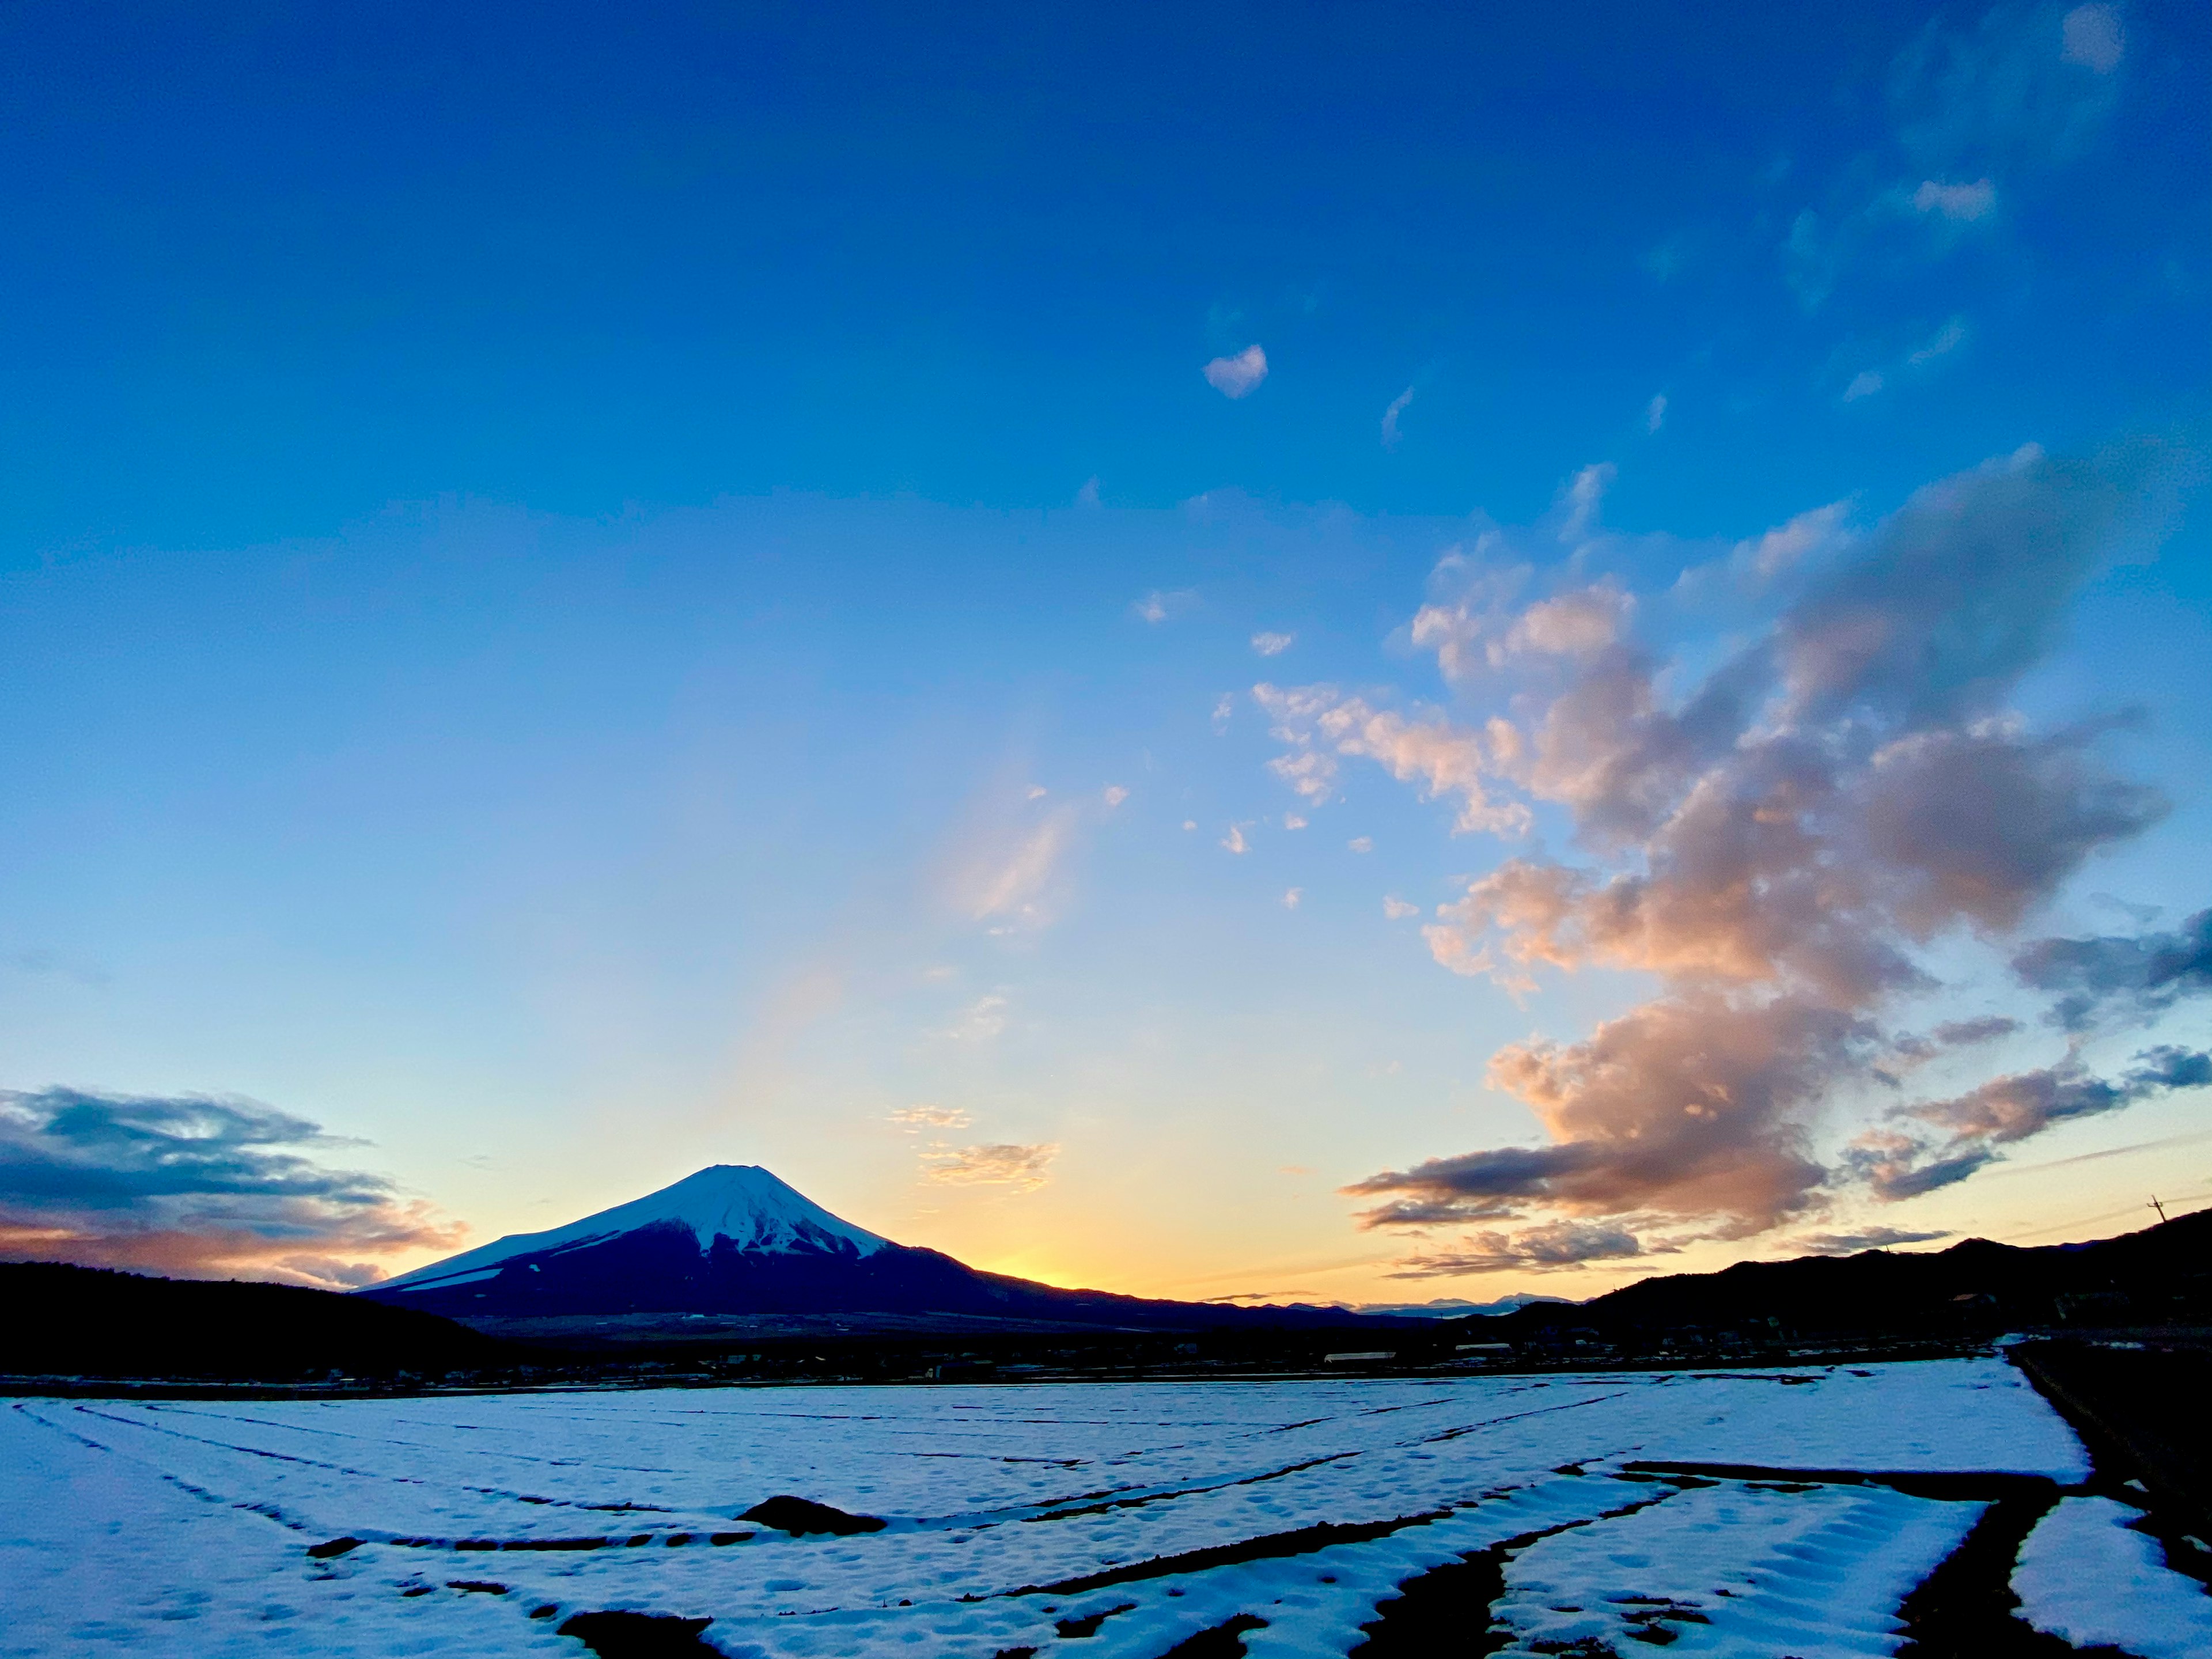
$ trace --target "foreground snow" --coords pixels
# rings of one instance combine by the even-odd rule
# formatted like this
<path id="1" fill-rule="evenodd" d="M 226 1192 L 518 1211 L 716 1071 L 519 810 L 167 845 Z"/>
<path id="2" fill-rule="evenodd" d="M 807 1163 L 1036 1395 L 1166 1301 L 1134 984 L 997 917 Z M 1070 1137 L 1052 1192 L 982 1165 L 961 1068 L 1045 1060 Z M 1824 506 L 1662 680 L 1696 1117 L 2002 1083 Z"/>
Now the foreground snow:
<path id="1" fill-rule="evenodd" d="M 2011 1587 L 2021 1600 L 2021 1615 L 2033 1626 L 2081 1646 L 2114 1646 L 2145 1659 L 2201 1659 L 2212 1653 L 2212 1599 L 2197 1582 L 2167 1567 L 2157 1540 L 2129 1527 L 2139 1512 L 2113 1500 L 2099 1498 L 2065 1498 L 2039 1522 L 2022 1547 Z"/>
<path id="2" fill-rule="evenodd" d="M 1881 1485 L 1664 1482 L 1622 1466 L 1703 1462 L 1814 1470 L 2016 1472 L 2080 1480 L 2087 1461 L 2064 1424 L 2002 1362 L 1965 1361 L 1792 1374 L 908 1389 L 811 1388 L 235 1403 L 21 1401 L 0 1413 L 0 1654 L 568 1655 L 585 1651 L 556 1630 L 572 1613 L 607 1608 L 712 1618 L 705 1639 L 728 1656 L 991 1655 L 1056 1643 L 1064 1624 L 1100 1614 L 1083 1659 L 1156 1659 L 1187 1637 L 1243 1614 L 1267 1621 L 1243 1638 L 1252 1656 L 1345 1655 L 1401 1581 L 1511 1540 L 1497 1615 L 1530 1644 L 1672 1636 L 1682 1654 L 1882 1655 L 1896 1646 L 1896 1605 L 1972 1528 L 1982 1504 L 1906 1496 Z M 792 1539 L 733 1518 L 779 1492 L 888 1520 L 872 1534 Z M 360 1547 L 316 1559 L 308 1547 L 345 1537 Z"/>

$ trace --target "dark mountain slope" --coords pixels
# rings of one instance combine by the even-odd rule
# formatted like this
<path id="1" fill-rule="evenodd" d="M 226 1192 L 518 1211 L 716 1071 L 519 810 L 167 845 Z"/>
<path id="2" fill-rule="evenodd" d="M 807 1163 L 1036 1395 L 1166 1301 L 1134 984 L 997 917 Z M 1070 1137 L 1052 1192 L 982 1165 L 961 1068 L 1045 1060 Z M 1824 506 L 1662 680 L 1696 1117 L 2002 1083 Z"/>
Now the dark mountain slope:
<path id="1" fill-rule="evenodd" d="M 424 1376 L 504 1367 L 518 1358 L 514 1349 L 428 1312 L 386 1306 L 328 1291 L 252 1282 L 175 1280 L 58 1264 L 0 1264 L 0 1376 L 283 1382 L 323 1378 L 334 1371 L 359 1377 L 390 1377 L 404 1370 Z"/>
<path id="2" fill-rule="evenodd" d="M 1416 1322 L 1370 1318 L 1337 1308 L 1303 1306 L 1249 1308 L 1152 1300 L 1093 1291 L 1066 1290 L 973 1269 L 937 1251 L 902 1246 L 834 1216 L 759 1166 L 714 1165 L 635 1200 L 544 1232 L 509 1237 L 355 1293 L 363 1298 L 567 1339 L 589 1334 L 575 1322 L 650 1315 L 744 1316 L 762 1320 L 842 1315 L 888 1316 L 910 1332 L 934 1320 L 970 1329 L 979 1319 L 999 1328 L 1092 1328 L 1135 1331 L 1413 1328 Z"/>
<path id="3" fill-rule="evenodd" d="M 1971 1238 L 1941 1252 L 1905 1255 L 1877 1250 L 1846 1256 L 1740 1263 L 1719 1273 L 1650 1278 L 1578 1305 L 1536 1304 L 1509 1316 L 1469 1322 L 1468 1328 L 1496 1340 L 1515 1340 L 1565 1328 L 1589 1328 L 1617 1340 L 1682 1329 L 1774 1328 L 1796 1335 L 1947 1335 L 1969 1322 L 2024 1328 L 2066 1323 L 2111 1325 L 2212 1317 L 2212 1210 L 2115 1238 L 2080 1244 L 2022 1248 Z"/>
<path id="4" fill-rule="evenodd" d="M 1161 1330 L 1335 1328 L 1415 1328 L 1418 1322 L 1367 1318 L 1339 1309 L 1306 1306 L 1245 1308 L 1148 1299 L 1092 1291 L 1066 1290 L 974 1269 L 936 1251 L 889 1244 L 866 1255 L 801 1250 L 745 1250 L 718 1235 L 703 1250 L 691 1230 L 673 1222 L 651 1223 L 600 1243 L 519 1254 L 482 1277 L 466 1275 L 457 1284 L 369 1288 L 356 1296 L 421 1309 L 455 1320 L 552 1318 L 652 1313 L 765 1316 L 866 1314 L 960 1316 L 1023 1324 Z"/>

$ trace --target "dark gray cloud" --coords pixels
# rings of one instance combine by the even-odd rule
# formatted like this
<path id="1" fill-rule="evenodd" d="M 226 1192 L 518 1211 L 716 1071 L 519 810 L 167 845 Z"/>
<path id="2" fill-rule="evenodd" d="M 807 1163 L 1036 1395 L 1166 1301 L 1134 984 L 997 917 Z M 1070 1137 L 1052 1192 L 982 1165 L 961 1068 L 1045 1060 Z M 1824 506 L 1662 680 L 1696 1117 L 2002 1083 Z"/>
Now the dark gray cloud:
<path id="1" fill-rule="evenodd" d="M 1835 1255 L 1855 1254 L 1865 1250 L 1886 1249 L 1902 1244 L 1931 1242 L 1954 1236 L 1948 1231 L 1911 1231 L 1882 1226 L 1847 1233 L 1816 1233 L 1798 1236 L 1788 1241 L 1791 1246 L 1806 1254 Z"/>
<path id="2" fill-rule="evenodd" d="M 2142 1023 L 2187 997 L 2212 994 L 2212 908 L 2189 917 L 2175 930 L 2124 936 L 2038 939 L 2022 947 L 2013 957 L 2013 968 L 2023 984 L 2057 994 L 2051 1018 L 2069 1030 L 2081 1031 L 2106 1022 Z"/>
<path id="3" fill-rule="evenodd" d="M 1636 1234 L 1618 1224 L 1559 1222 L 1524 1230 L 1513 1237 L 1496 1231 L 1474 1233 L 1462 1250 L 1414 1254 L 1386 1277 L 1412 1279 L 1467 1276 L 1503 1272 L 1546 1272 L 1580 1267 L 1594 1261 L 1626 1259 L 1647 1254 Z"/>
<path id="4" fill-rule="evenodd" d="M 1939 1024 L 1929 1035 L 1936 1044 L 1946 1048 L 1971 1046 L 2014 1034 L 2023 1029 L 2021 1020 L 2007 1016 L 1984 1016 Z"/>
<path id="5" fill-rule="evenodd" d="M 380 1272 L 372 1263 L 337 1260 L 335 1250 L 376 1255 L 412 1246 L 452 1243 L 456 1230 L 434 1224 L 421 1206 L 403 1203 L 386 1178 L 320 1164 L 311 1153 L 337 1146 L 314 1123 L 251 1100 L 198 1096 L 134 1097 L 52 1087 L 38 1092 L 0 1091 L 0 1255 L 200 1273 L 230 1273 L 334 1284 L 364 1283 Z"/>
<path id="6" fill-rule="evenodd" d="M 1826 720 L 1856 708 L 1884 727 L 1906 731 L 1937 730 L 1996 711 L 2022 675 L 2047 654 L 2073 592 L 2102 560 L 2128 501 L 2128 460 L 2060 460 L 2031 452 L 1923 489 L 1881 528 L 1862 558 L 1844 566 L 1781 619 L 1774 645 L 1793 713 L 1801 720 Z"/>
<path id="7" fill-rule="evenodd" d="M 1786 997 L 1745 1006 L 1695 994 L 1643 1004 L 1573 1045 L 1537 1042 L 1511 1045 L 1492 1059 L 1492 1080 L 1526 1101 L 1557 1139 L 1552 1146 L 1477 1151 L 1377 1175 L 1346 1189 L 1355 1195 L 1397 1197 L 1361 1218 L 1370 1228 L 1489 1218 L 1504 1203 L 1549 1206 L 1584 1216 L 1656 1211 L 1678 1216 L 1722 1216 L 1735 1231 L 1756 1231 L 1806 1207 L 1828 1173 L 1809 1153 L 1808 1127 L 1831 1077 L 1874 1045 L 1875 1028 L 1843 1012 Z"/>
<path id="8" fill-rule="evenodd" d="M 2064 1122 L 2110 1113 L 2171 1091 L 2212 1085 L 2212 1054 L 2167 1045 L 2142 1051 L 2117 1080 L 2098 1077 L 2070 1056 L 2057 1065 L 1997 1077 L 1952 1098 L 1905 1106 L 1893 1115 L 1907 1128 L 1870 1133 L 1852 1148 L 1850 1159 L 1874 1195 L 1888 1202 L 1916 1196 L 1960 1181 L 2002 1156 L 2000 1150 Z"/>

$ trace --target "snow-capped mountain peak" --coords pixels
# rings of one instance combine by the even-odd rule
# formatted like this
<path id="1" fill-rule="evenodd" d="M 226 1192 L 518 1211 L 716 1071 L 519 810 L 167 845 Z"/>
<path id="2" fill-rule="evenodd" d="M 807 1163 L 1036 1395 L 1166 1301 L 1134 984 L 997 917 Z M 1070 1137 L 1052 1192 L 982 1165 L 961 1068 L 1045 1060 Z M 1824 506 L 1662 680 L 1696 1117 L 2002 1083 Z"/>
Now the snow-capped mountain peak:
<path id="1" fill-rule="evenodd" d="M 771 1254 L 865 1257 L 890 1246 L 890 1242 L 832 1215 L 761 1166 L 716 1164 L 643 1197 L 544 1232 L 512 1236 L 380 1283 L 374 1290 L 430 1290 L 493 1276 L 502 1264 L 518 1257 L 557 1253 L 594 1245 L 654 1225 L 679 1224 L 690 1230 L 703 1255 L 721 1237 L 739 1250 Z"/>

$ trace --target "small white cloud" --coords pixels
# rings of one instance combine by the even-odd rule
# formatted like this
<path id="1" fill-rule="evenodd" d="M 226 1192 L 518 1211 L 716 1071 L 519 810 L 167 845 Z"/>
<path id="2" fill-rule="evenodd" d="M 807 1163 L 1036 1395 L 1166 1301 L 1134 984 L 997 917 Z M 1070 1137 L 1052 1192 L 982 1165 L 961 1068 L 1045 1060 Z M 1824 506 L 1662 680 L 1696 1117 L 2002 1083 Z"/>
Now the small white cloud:
<path id="1" fill-rule="evenodd" d="M 1381 422 L 1381 441 L 1385 449 L 1395 449 L 1401 439 L 1400 417 L 1413 399 L 1415 388 L 1409 386 L 1387 406 Z"/>
<path id="2" fill-rule="evenodd" d="M 1103 799 L 1107 808 L 1110 810 L 1117 807 L 1127 799 L 1130 791 L 1122 786 L 1115 785 L 1107 787 L 1103 793 Z"/>
<path id="3" fill-rule="evenodd" d="M 1409 919 L 1419 915 L 1419 906 L 1393 896 L 1386 896 L 1383 901 L 1383 910 L 1387 919 L 1395 921 Z"/>
<path id="4" fill-rule="evenodd" d="M 1649 402 L 1645 413 L 1645 425 L 1648 432 L 1656 434 L 1662 428 L 1668 403 L 1666 394 L 1661 393 L 1654 396 Z"/>
<path id="5" fill-rule="evenodd" d="M 1182 822 L 1182 829 L 1187 832 L 1195 831 L 1199 827 L 1197 822 L 1194 819 L 1187 819 Z"/>
<path id="6" fill-rule="evenodd" d="M 1295 641 L 1296 635 L 1290 633 L 1261 632 L 1254 635 L 1250 641 L 1251 647 L 1259 654 L 1268 657 L 1279 655 L 1288 649 Z"/>
<path id="7" fill-rule="evenodd" d="M 1202 372 L 1206 381 L 1230 399 L 1240 399 L 1255 390 L 1267 376 L 1269 366 L 1262 347 L 1255 343 L 1232 356 L 1218 357 L 1207 362 Z"/>
<path id="8" fill-rule="evenodd" d="M 1874 395 L 1882 390 L 1886 383 L 1884 376 L 1878 371 L 1866 370 L 1859 373 L 1848 386 L 1843 395 L 1843 401 L 1849 403 Z"/>
<path id="9" fill-rule="evenodd" d="M 1097 508 L 1101 505 L 1100 478 L 1095 474 L 1080 486 L 1074 497 L 1075 506 L 1085 508 Z"/>
<path id="10" fill-rule="evenodd" d="M 1233 693 L 1224 693 L 1218 699 L 1212 713 L 1211 723 L 1217 735 L 1225 733 L 1234 710 L 1235 700 Z"/>
<path id="11" fill-rule="evenodd" d="M 1002 995 L 987 994 L 962 1012 L 946 1034 L 957 1042 L 986 1042 L 1003 1033 L 1006 1024 L 1007 999 Z"/>
<path id="12" fill-rule="evenodd" d="M 926 1104 L 919 1104 L 889 1114 L 887 1121 L 913 1133 L 923 1128 L 961 1128 L 969 1126 L 970 1119 L 967 1112 L 960 1109 Z"/>
<path id="13" fill-rule="evenodd" d="M 1295 812 L 1285 813 L 1282 822 L 1283 827 L 1285 830 L 1300 830 L 1309 826 L 1309 820 Z"/>
<path id="14" fill-rule="evenodd" d="M 1285 908 L 1293 910 L 1297 909 L 1303 896 L 1303 888 L 1292 887 L 1285 890 L 1280 901 Z"/>
<path id="15" fill-rule="evenodd" d="M 1235 855 L 1243 855 L 1250 848 L 1243 832 L 1243 825 L 1231 823 L 1227 834 L 1219 844 L 1226 850 Z"/>
<path id="16" fill-rule="evenodd" d="M 1358 854 L 1372 853 L 1374 843 L 1370 836 L 1362 836 L 1350 839 L 1347 843 L 1348 849 Z"/>
<path id="17" fill-rule="evenodd" d="M 1149 624 L 1157 624 L 1187 612 L 1197 604 L 1197 594 L 1190 590 L 1164 591 L 1154 590 L 1131 605 L 1131 613 Z"/>
<path id="18" fill-rule="evenodd" d="M 1931 179 L 1922 182 L 1912 197 L 1913 205 L 1923 214 L 1934 213 L 1954 222 L 1972 222 L 1984 218 L 1995 210 L 1996 191 L 1992 179 L 1986 178 L 1969 183 L 1948 183 Z"/>
<path id="19" fill-rule="evenodd" d="M 1595 524 L 1602 498 L 1618 471 L 1611 462 L 1594 464 L 1579 471 L 1561 497 L 1568 513 L 1559 535 L 1562 541 L 1574 541 Z"/>
<path id="20" fill-rule="evenodd" d="M 1031 785 L 1026 792 L 1026 799 L 1032 801 L 1044 798 L 1049 792 L 1044 786 Z"/>
<path id="21" fill-rule="evenodd" d="M 1954 350 L 1966 339 L 1966 331 L 1963 319 L 1954 318 L 1948 322 L 1921 348 L 1910 354 L 1907 362 L 1915 366 L 1921 365 Z"/>
<path id="22" fill-rule="evenodd" d="M 2124 52 L 2124 37 L 2118 9 L 2108 3 L 2084 4 L 2068 12 L 2062 21 L 2062 56 L 2064 61 L 2087 67 L 2098 75 L 2107 75 L 2120 64 Z"/>
<path id="23" fill-rule="evenodd" d="M 1048 1166 L 1060 1149 L 1056 1143 L 988 1144 L 957 1148 L 939 1148 L 922 1154 L 929 1181 L 951 1184 L 1003 1184 L 1030 1191 L 1045 1183 Z"/>

